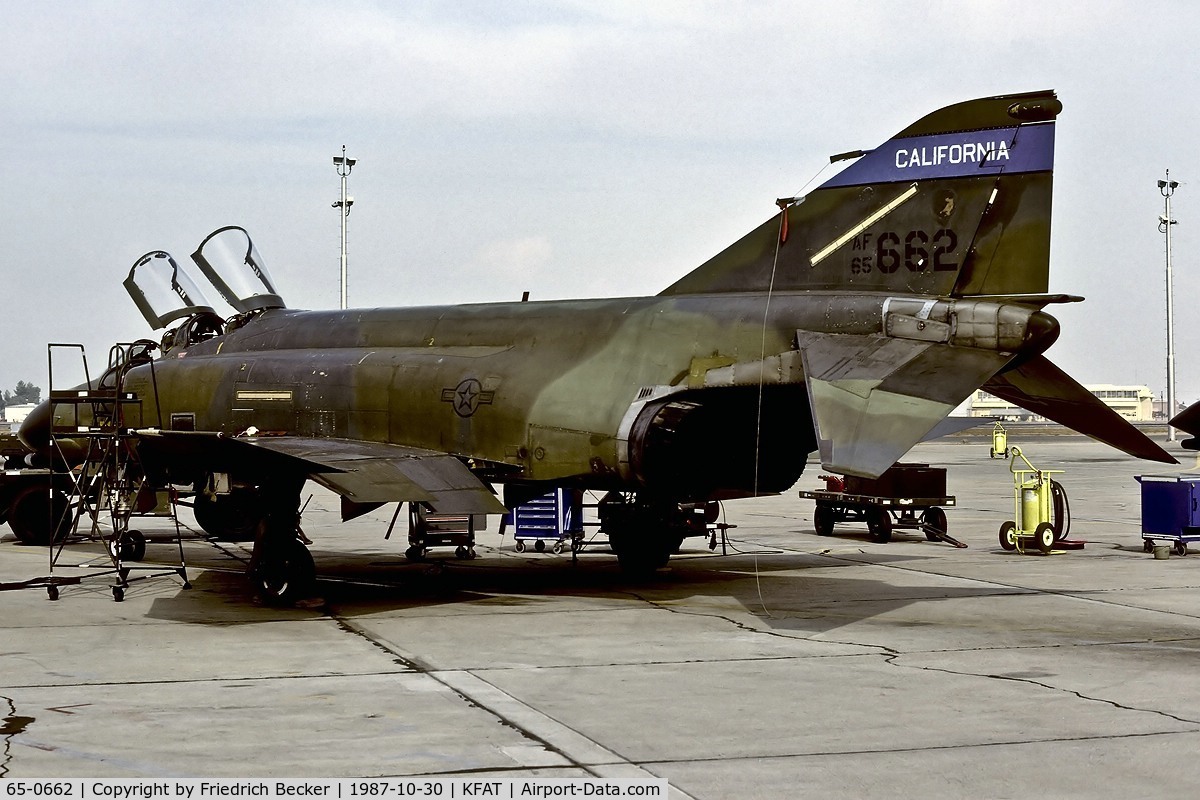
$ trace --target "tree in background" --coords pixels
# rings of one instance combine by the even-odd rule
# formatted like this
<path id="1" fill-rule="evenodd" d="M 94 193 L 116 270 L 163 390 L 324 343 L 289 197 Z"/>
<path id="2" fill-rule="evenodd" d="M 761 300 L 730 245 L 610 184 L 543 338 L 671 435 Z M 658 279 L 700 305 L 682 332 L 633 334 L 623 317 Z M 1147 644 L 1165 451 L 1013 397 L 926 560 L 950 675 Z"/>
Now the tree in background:
<path id="1" fill-rule="evenodd" d="M 1 399 L 0 397 L 0 408 L 3 408 L 10 404 L 39 403 L 41 390 L 37 385 L 19 380 L 13 391 L 4 391 Z"/>

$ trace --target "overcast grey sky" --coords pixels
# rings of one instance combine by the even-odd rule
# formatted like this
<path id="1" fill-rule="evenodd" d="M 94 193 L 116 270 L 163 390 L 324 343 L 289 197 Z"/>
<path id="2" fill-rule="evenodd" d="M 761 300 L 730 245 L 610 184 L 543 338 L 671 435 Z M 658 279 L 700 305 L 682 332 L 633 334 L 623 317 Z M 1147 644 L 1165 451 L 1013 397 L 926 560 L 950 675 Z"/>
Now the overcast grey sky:
<path id="1" fill-rule="evenodd" d="M 774 213 L 774 198 L 796 194 L 837 152 L 874 147 L 917 118 L 946 104 L 988 95 L 1054 88 L 1065 106 L 1057 130 L 1051 290 L 1087 296 L 1085 304 L 1054 308 L 1064 334 L 1047 355 L 1082 382 L 1139 383 L 1161 395 L 1165 387 L 1164 239 L 1156 225 L 1164 204 L 1155 184 L 1167 168 L 1181 184 L 1173 200 L 1178 398 L 1188 403 L 1200 399 L 1200 329 L 1194 323 L 1200 197 L 1197 96 L 1200 5 L 1189 2 L 713 2 L 560 0 L 487 2 L 0 2 L 0 137 L 7 202 L 0 224 L 4 304 L 0 305 L 0 389 L 25 379 L 47 388 L 46 342 L 83 342 L 95 372 L 113 343 L 152 335 L 120 285 L 135 257 L 161 247 L 183 262 L 207 233 L 226 224 L 246 226 L 291 308 L 335 308 L 339 299 L 338 179 L 331 160 L 344 143 L 358 163 L 350 179 L 350 306 L 381 306 L 505 300 L 653 294 Z"/>

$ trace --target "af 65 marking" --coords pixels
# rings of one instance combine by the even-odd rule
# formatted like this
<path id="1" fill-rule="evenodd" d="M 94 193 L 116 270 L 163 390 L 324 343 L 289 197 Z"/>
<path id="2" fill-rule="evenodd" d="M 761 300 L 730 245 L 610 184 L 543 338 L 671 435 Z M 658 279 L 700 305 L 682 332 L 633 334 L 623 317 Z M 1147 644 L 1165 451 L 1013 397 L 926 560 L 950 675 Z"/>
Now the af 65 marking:
<path id="1" fill-rule="evenodd" d="M 888 274 L 896 272 L 902 265 L 911 272 L 923 272 L 927 269 L 934 271 L 955 271 L 959 265 L 955 255 L 958 245 L 958 237 L 953 229 L 941 228 L 930 233 L 919 228 L 905 232 L 885 231 L 875 237 L 870 233 L 864 233 L 854 239 L 852 250 L 859 252 L 851 257 L 850 272 L 855 275 L 864 275 L 876 270 Z"/>

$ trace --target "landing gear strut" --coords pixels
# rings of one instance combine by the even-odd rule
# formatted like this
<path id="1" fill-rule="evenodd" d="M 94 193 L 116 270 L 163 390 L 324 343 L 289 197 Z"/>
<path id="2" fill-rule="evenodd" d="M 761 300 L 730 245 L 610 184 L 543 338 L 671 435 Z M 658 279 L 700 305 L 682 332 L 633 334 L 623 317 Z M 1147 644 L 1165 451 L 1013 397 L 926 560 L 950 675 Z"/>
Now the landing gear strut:
<path id="1" fill-rule="evenodd" d="M 644 494 L 610 492 L 600 501 L 598 509 L 602 531 L 606 533 L 622 570 L 633 577 L 645 577 L 666 565 L 671 555 L 678 551 L 685 537 L 693 535 L 707 535 L 707 527 L 703 509 L 660 498 L 649 497 Z"/>
<path id="2" fill-rule="evenodd" d="M 287 481 L 261 488 L 264 513 L 259 524 L 248 572 L 256 591 L 264 602 L 271 605 L 289 605 L 307 596 L 313 589 L 315 582 L 315 566 L 311 555 L 301 538 L 303 535 L 299 527 L 299 496 L 303 483 L 303 478 L 299 482 Z"/>

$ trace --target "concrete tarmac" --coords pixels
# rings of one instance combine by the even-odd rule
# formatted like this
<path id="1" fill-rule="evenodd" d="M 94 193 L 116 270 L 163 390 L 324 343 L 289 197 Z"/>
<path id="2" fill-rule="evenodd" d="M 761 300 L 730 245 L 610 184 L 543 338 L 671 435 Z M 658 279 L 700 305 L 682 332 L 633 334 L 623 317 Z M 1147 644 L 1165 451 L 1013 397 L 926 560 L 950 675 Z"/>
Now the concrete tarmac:
<path id="1" fill-rule="evenodd" d="M 1015 514 L 1008 462 L 988 459 L 988 440 L 954 438 L 918 446 L 906 459 L 949 468 L 949 531 L 969 548 L 928 541 L 920 531 L 898 531 L 890 544 L 874 543 L 862 524 L 840 524 L 829 538 L 813 532 L 813 501 L 798 499 L 796 489 L 821 489 L 819 464 L 811 464 L 795 489 L 780 497 L 727 503 L 728 553 L 693 538 L 652 580 L 630 581 L 603 547 L 588 548 L 574 564 L 569 554 L 515 553 L 511 535 L 481 532 L 474 561 L 436 550 L 427 564 L 406 561 L 403 521 L 385 542 L 391 508 L 340 525 L 335 498 L 316 489 L 303 519 L 320 575 L 319 596 L 302 609 L 259 605 L 241 574 L 249 552 L 242 545 L 186 541 L 189 590 L 173 575 L 142 577 L 115 603 L 109 575 L 88 576 L 50 603 L 45 589 L 14 586 L 49 572 L 47 550 L 0 540 L 0 669 L 0 777 L 253 778 L 428 776 L 667 778 L 673 796 L 699 798 L 862 797 L 1196 797 L 1200 774 L 1200 554 L 1158 560 L 1142 548 L 1140 488 L 1133 476 L 1195 469 L 1195 455 L 1178 449 L 1181 467 L 1141 462 L 1079 437 L 1016 440 L 1037 467 L 1062 470 L 1072 513 L 1071 539 L 1087 540 L 1085 549 L 1046 556 L 1001 550 L 996 531 Z M 91 544 L 70 547 L 54 573 L 85 576 L 71 566 L 99 551 Z M 152 540 L 146 563 L 172 563 L 178 548 Z M 168 529 L 160 519 L 136 524 L 154 539 Z"/>

